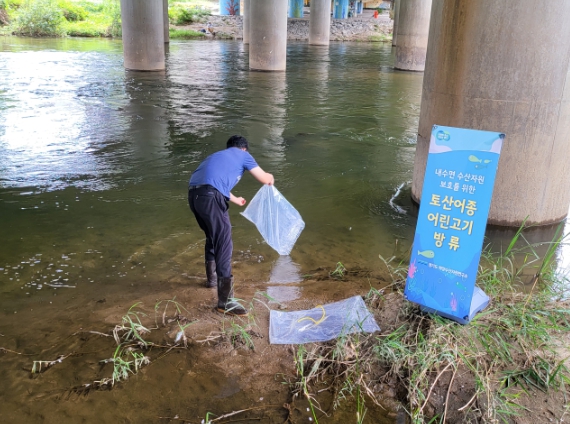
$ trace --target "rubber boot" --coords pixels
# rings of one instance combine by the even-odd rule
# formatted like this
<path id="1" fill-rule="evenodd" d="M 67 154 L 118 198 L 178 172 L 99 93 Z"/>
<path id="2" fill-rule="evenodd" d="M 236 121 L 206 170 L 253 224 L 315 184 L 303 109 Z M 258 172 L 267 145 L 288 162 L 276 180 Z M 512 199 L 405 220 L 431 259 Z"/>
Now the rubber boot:
<path id="1" fill-rule="evenodd" d="M 205 263 L 207 280 L 205 286 L 208 288 L 216 288 L 217 286 L 217 280 L 216 265 L 215 261 L 208 261 Z"/>
<path id="2" fill-rule="evenodd" d="M 218 285 L 218 300 L 217 311 L 225 314 L 237 316 L 247 316 L 248 314 L 247 310 L 238 303 L 234 301 L 233 302 L 234 292 L 233 288 L 234 284 L 234 280 L 233 276 L 229 277 L 219 277 L 217 287 Z"/>

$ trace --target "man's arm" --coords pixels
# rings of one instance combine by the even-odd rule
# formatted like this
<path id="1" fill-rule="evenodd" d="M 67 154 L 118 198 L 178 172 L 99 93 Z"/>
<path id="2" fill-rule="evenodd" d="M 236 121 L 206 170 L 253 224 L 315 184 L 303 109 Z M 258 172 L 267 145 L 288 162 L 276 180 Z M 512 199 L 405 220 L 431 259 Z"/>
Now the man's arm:
<path id="1" fill-rule="evenodd" d="M 246 200 L 242 197 L 237 197 L 230 193 L 230 202 L 234 203 L 240 206 L 244 206 L 246 204 Z"/>
<path id="2" fill-rule="evenodd" d="M 263 184 L 273 185 L 274 183 L 274 179 L 273 175 L 264 171 L 258 166 L 249 171 L 253 176 L 258 181 Z"/>

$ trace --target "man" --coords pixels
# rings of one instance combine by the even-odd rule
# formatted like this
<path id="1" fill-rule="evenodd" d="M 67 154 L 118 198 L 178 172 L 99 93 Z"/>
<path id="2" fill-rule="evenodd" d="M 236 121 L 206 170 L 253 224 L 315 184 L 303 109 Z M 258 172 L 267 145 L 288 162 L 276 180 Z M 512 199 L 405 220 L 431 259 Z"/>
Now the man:
<path id="1" fill-rule="evenodd" d="M 194 214 L 199 225 L 206 235 L 205 252 L 205 259 L 207 280 L 206 287 L 212 288 L 217 287 L 218 293 L 218 299 L 217 310 L 223 313 L 241 316 L 247 316 L 247 310 L 233 300 L 234 295 L 231 262 L 233 246 L 231 234 L 231 226 L 228 213 L 229 201 L 243 207 L 247 201 L 242 197 L 236 197 L 230 191 L 239 181 L 246 169 L 262 184 L 274 185 L 274 175 L 265 172 L 259 167 L 254 159 L 248 152 L 248 141 L 240 135 L 233 135 L 227 142 L 227 148 L 209 156 L 199 165 L 190 178 L 188 199 L 190 208 Z"/>

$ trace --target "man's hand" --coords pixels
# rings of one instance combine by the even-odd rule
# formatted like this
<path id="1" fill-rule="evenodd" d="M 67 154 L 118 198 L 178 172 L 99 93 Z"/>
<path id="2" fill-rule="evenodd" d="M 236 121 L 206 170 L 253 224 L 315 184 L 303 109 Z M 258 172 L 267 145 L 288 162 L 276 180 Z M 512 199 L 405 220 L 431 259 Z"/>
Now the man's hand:
<path id="1" fill-rule="evenodd" d="M 230 200 L 231 202 L 240 206 L 244 206 L 246 204 L 246 200 L 242 197 L 237 197 L 230 193 Z"/>

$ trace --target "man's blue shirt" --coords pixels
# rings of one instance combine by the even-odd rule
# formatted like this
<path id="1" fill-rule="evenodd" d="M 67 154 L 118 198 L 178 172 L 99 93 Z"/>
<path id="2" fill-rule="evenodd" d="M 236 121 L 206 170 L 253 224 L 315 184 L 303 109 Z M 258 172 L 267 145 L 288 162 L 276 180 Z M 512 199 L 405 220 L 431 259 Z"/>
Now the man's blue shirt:
<path id="1" fill-rule="evenodd" d="M 231 190 L 240 180 L 245 170 L 249 171 L 258 166 L 254 158 L 247 152 L 235 147 L 231 147 L 208 156 L 198 167 L 192 175 L 189 182 L 189 186 L 204 185 L 208 184 L 214 187 L 227 198 L 229 199 Z"/>

